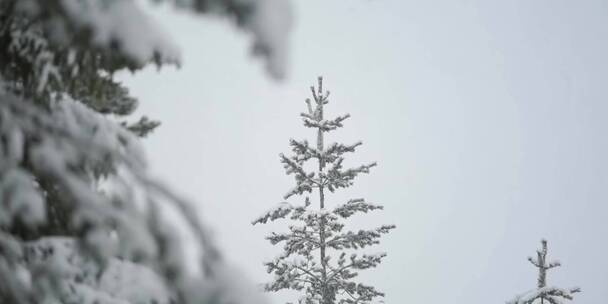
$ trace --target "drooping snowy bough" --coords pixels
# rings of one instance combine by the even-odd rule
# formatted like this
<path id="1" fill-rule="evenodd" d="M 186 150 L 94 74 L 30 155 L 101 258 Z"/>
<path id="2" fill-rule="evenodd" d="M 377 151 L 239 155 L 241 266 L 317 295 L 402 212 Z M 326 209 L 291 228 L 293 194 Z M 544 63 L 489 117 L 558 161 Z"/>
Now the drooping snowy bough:
<path id="1" fill-rule="evenodd" d="M 396 227 L 392 225 L 384 225 L 375 229 L 354 231 L 344 231 L 344 221 L 356 214 L 384 209 L 381 205 L 372 204 L 361 198 L 349 200 L 345 203 L 330 207 L 325 196 L 327 190 L 333 192 L 338 189 L 351 186 L 355 178 L 362 173 L 369 173 L 370 168 L 376 166 L 376 162 L 352 168 L 343 168 L 343 161 L 346 153 L 354 152 L 362 143 L 347 144 L 335 143 L 326 145 L 324 135 L 328 132 L 342 127 L 349 114 L 330 119 L 324 118 L 324 106 L 328 103 L 329 92 L 323 92 L 322 78 L 318 77 L 318 88 L 311 87 L 313 101 L 307 99 L 308 112 L 301 114 L 304 126 L 316 130 L 316 144 L 312 145 L 305 141 L 289 140 L 294 155 L 288 156 L 281 154 L 280 158 L 288 175 L 294 175 L 296 185 L 283 196 L 285 200 L 295 195 L 304 196 L 303 205 L 293 205 L 285 201 L 255 220 L 253 224 L 262 224 L 281 219 L 291 220 L 294 224 L 290 225 L 288 232 L 271 234 L 266 238 L 274 245 L 283 244 L 283 253 L 273 260 L 265 263 L 268 273 L 274 273 L 274 279 L 265 285 L 266 291 L 277 291 L 285 289 L 300 291 L 302 296 L 297 303 L 304 304 L 362 304 L 371 303 L 376 298 L 385 295 L 372 286 L 354 281 L 359 271 L 376 267 L 387 254 L 358 254 L 359 250 L 379 243 L 380 237 Z M 310 197 L 305 194 L 314 192 L 318 195 L 318 205 L 312 206 Z M 308 171 L 304 165 L 313 160 L 316 170 Z"/>
<path id="2" fill-rule="evenodd" d="M 526 304 L 539 303 L 543 304 L 546 302 L 552 304 L 559 304 L 563 303 L 562 300 L 573 300 L 573 294 L 581 291 L 581 289 L 577 287 L 568 289 L 565 289 L 553 286 L 547 286 L 547 270 L 561 266 L 560 261 L 547 261 L 547 241 L 543 239 L 541 242 L 542 248 L 537 251 L 537 258 L 528 257 L 528 261 L 538 269 L 537 288 L 524 293 L 517 296 L 513 299 L 505 303 L 510 304 Z"/>
<path id="3" fill-rule="evenodd" d="M 0 303 L 28 304 L 33 303 L 238 303 L 251 302 L 231 277 L 233 272 L 224 262 L 192 208 L 192 204 L 181 199 L 160 182 L 149 176 L 139 140 L 160 124 L 144 117 L 132 124 L 125 120 L 136 109 L 138 102 L 121 83 L 114 80 L 113 73 L 123 70 L 137 71 L 149 64 L 178 64 L 179 50 L 136 0 L 0 0 Z M 284 47 L 281 43 L 288 31 L 288 24 L 274 29 L 274 23 L 289 21 L 288 5 L 284 0 L 276 7 L 271 0 L 177 0 L 168 2 L 199 13 L 222 15 L 254 36 L 254 50 L 264 56 L 272 76 L 281 76 Z M 183 238 L 178 231 L 185 232 L 193 237 L 198 254 L 194 265 L 185 265 Z"/>

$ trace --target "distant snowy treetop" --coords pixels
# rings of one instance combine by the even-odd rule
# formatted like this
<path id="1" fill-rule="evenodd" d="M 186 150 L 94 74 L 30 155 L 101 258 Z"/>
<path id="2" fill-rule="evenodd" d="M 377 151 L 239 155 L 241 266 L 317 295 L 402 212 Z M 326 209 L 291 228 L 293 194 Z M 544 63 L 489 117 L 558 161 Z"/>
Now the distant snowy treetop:
<path id="1" fill-rule="evenodd" d="M 537 255 L 537 258 L 528 257 L 528 261 L 538 269 L 537 288 L 516 296 L 514 299 L 506 302 L 508 304 L 531 304 L 538 300 L 542 303 L 546 300 L 550 304 L 562 304 L 564 300 L 572 300 L 574 292 L 575 293 L 581 292 L 581 288 L 577 287 L 566 289 L 553 286 L 547 286 L 547 270 L 561 266 L 561 262 L 555 261 L 547 262 L 547 255 L 548 249 L 546 239 L 541 239 L 541 249 L 536 251 Z"/>

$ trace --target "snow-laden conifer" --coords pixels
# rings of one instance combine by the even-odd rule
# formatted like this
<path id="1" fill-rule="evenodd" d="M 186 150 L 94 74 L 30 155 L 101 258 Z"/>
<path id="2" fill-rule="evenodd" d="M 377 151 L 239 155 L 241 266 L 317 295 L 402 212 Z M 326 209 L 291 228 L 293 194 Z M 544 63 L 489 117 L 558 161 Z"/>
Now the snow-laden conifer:
<path id="1" fill-rule="evenodd" d="M 541 242 L 542 248 L 536 251 L 537 255 L 536 258 L 528 257 L 528 261 L 538 269 L 537 288 L 526 292 L 517 296 L 513 299 L 507 302 L 507 304 L 527 304 L 538 303 L 543 304 L 547 303 L 552 304 L 560 304 L 564 302 L 562 300 L 573 300 L 573 294 L 581 291 L 581 289 L 577 287 L 565 289 L 554 286 L 547 285 L 547 270 L 561 266 L 560 262 L 556 260 L 552 261 L 547 260 L 547 242 L 544 238 Z"/>
<path id="2" fill-rule="evenodd" d="M 240 280 L 235 280 L 235 271 L 223 261 L 219 252 L 210 240 L 206 226 L 197 218 L 192 206 L 150 175 L 139 141 L 160 123 L 143 116 L 133 124 L 126 121 L 138 106 L 138 100 L 114 76 L 117 71 L 136 72 L 150 65 L 179 64 L 179 50 L 158 22 L 146 13 L 140 0 L 0 0 L 0 303 L 23 304 L 45 303 L 78 304 L 174 303 L 260 303 Z M 254 53 L 263 57 L 270 74 L 279 78 L 284 72 L 285 42 L 290 23 L 289 0 L 177 0 L 159 1 L 203 16 L 220 16 L 252 36 Z M 185 264 L 184 254 L 185 244 L 177 231 L 187 231 L 197 251 L 191 263 Z"/>
<path id="3" fill-rule="evenodd" d="M 291 222 L 288 232 L 273 232 L 266 238 L 274 245 L 283 244 L 283 252 L 276 258 L 265 263 L 267 271 L 275 276 L 273 280 L 265 285 L 265 290 L 271 292 L 288 289 L 302 292 L 298 304 L 371 303 L 376 298 L 385 295 L 372 286 L 355 281 L 359 271 L 375 267 L 380 263 L 387 253 L 369 254 L 358 252 L 359 250 L 379 243 L 380 237 L 396 227 L 392 225 L 384 225 L 375 229 L 352 231 L 344 231 L 345 223 L 352 215 L 383 209 L 382 206 L 370 203 L 362 198 L 351 199 L 341 204 L 329 203 L 326 197 L 327 191 L 331 192 L 351 186 L 354 180 L 359 174 L 368 173 L 372 167 L 377 166 L 375 162 L 345 169 L 343 162 L 347 153 L 351 153 L 363 143 L 345 144 L 339 143 L 325 144 L 325 134 L 331 131 L 343 127 L 343 123 L 349 116 L 348 114 L 332 118 L 325 118 L 324 105 L 328 104 L 329 91 L 323 91 L 322 77 L 318 77 L 318 87 L 311 87 L 312 99 L 306 99 L 307 111 L 301 115 L 305 127 L 313 129 L 316 134 L 316 141 L 312 144 L 305 140 L 289 140 L 293 154 L 289 155 L 280 154 L 280 159 L 288 175 L 294 175 L 296 185 L 284 195 L 284 200 L 294 196 L 304 196 L 303 204 L 296 205 L 286 202 L 281 203 L 273 209 L 254 220 L 253 224 L 262 224 L 280 219 L 285 219 Z M 314 162 L 315 170 L 311 171 L 304 167 L 309 162 Z M 315 199 L 308 195 L 314 193 Z"/>

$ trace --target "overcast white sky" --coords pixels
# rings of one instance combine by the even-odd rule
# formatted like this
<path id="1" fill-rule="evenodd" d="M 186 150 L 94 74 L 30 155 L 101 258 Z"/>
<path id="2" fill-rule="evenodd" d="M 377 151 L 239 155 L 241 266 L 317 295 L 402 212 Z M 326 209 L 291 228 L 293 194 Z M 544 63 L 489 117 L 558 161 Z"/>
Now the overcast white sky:
<path id="1" fill-rule="evenodd" d="M 349 143 L 360 139 L 365 143 L 350 160 L 350 164 L 378 160 L 379 166 L 345 193 L 329 197 L 332 204 L 353 196 L 384 204 L 386 211 L 358 218 L 356 227 L 392 223 L 398 226 L 375 251 L 385 250 L 390 254 L 383 265 L 362 277 L 386 293 L 386 303 L 500 303 L 536 285 L 535 269 L 525 260 L 547 237 L 551 256 L 561 259 L 564 266 L 548 274 L 550 284 L 583 287 L 574 304 L 604 303 L 608 297 L 608 159 L 608 1 L 499 1 L 307 0 L 294 2 L 295 27 L 292 35 L 290 77 L 281 84 L 268 79 L 260 62 L 248 56 L 249 39 L 222 20 L 204 20 L 162 11 L 154 13 L 184 50 L 184 66 L 180 69 L 150 70 L 124 80 L 141 101 L 141 112 L 164 122 L 145 142 L 153 172 L 200 205 L 201 216 L 215 229 L 217 240 L 230 260 L 242 268 L 253 281 L 270 280 L 261 263 L 279 252 L 262 238 L 270 227 L 251 227 L 251 220 L 278 202 L 292 184 L 278 161 L 279 152 L 289 152 L 288 138 L 313 138 L 314 134 L 300 125 L 299 114 L 317 75 L 324 75 L 333 97 L 328 112 L 332 114 L 351 113 L 352 117 L 331 139 Z M 270 295 L 272 303 L 284 303 L 288 295 Z"/>

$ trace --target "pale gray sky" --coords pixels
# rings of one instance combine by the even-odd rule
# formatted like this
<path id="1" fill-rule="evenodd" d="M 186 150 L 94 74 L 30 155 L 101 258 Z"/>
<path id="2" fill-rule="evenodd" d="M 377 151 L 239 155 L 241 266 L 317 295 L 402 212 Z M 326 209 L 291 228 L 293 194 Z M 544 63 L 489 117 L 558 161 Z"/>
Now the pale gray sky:
<path id="1" fill-rule="evenodd" d="M 362 277 L 386 292 L 386 303 L 500 303 L 536 285 L 535 269 L 525 260 L 539 245 L 540 237 L 548 238 L 550 255 L 560 259 L 565 266 L 549 274 L 549 282 L 566 287 L 580 285 L 584 290 L 573 302 L 579 304 L 604 303 L 608 297 L 608 204 L 608 84 L 608 1 L 499 1 L 307 0 L 294 2 L 295 28 L 292 36 L 290 77 L 280 84 L 268 79 L 260 62 L 249 57 L 247 37 L 221 20 L 201 20 L 164 11 L 155 14 L 184 49 L 184 66 L 180 69 L 150 70 L 124 80 L 141 100 L 141 112 L 164 122 L 145 142 L 153 172 L 200 205 L 200 214 L 215 229 L 217 240 L 229 258 L 258 283 L 270 279 L 261 263 L 279 252 L 262 238 L 271 227 L 252 227 L 249 221 L 278 202 L 292 183 L 277 159 L 280 152 L 289 152 L 288 138 L 313 138 L 314 134 L 300 125 L 299 113 L 305 110 L 304 100 L 317 75 L 324 75 L 333 98 L 328 110 L 331 114 L 351 113 L 352 117 L 330 140 L 352 142 L 361 139 L 365 144 L 350 160 L 350 164 L 378 160 L 379 166 L 345 193 L 329 197 L 334 204 L 348 197 L 363 197 L 386 206 L 386 211 L 358 218 L 358 227 L 392 222 L 398 226 L 376 250 L 390 253 L 384 264 Z M 269 295 L 272 303 L 284 303 L 288 295 Z"/>

